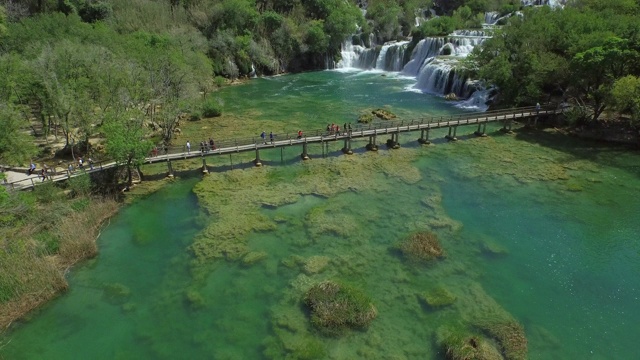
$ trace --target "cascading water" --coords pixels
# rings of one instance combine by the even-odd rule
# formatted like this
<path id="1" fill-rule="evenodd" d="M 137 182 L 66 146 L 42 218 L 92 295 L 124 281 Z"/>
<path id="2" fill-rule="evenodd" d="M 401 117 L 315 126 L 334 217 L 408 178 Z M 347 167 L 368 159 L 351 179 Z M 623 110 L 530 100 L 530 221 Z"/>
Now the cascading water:
<path id="1" fill-rule="evenodd" d="M 341 55 L 342 59 L 337 64 L 336 68 L 352 68 L 368 70 L 373 69 L 388 71 L 402 71 L 405 52 L 408 41 L 385 43 L 378 51 L 377 48 L 368 48 L 358 45 L 354 45 L 348 40 L 342 44 L 341 51 Z"/>

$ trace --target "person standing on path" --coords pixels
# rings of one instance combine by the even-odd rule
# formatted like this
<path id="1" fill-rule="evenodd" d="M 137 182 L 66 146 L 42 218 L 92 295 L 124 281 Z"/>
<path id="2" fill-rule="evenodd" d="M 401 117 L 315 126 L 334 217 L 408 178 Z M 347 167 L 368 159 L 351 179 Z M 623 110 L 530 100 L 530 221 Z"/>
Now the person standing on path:
<path id="1" fill-rule="evenodd" d="M 263 131 L 260 136 L 262 139 L 262 141 L 265 145 L 266 143 L 266 131 Z"/>
<path id="2" fill-rule="evenodd" d="M 271 131 L 269 135 L 271 144 L 275 143 L 274 142 L 274 135 L 272 131 Z"/>
<path id="3" fill-rule="evenodd" d="M 186 145 L 187 153 L 190 154 L 191 145 L 189 139 L 186 143 Z"/>

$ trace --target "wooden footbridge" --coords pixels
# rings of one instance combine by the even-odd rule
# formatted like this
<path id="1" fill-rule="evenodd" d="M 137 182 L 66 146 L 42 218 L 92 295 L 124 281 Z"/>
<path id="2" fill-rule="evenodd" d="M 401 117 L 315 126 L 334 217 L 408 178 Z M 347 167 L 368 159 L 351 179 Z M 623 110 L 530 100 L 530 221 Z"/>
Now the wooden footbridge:
<path id="1" fill-rule="evenodd" d="M 203 172 L 207 173 L 206 157 L 244 152 L 255 151 L 254 165 L 261 167 L 260 150 L 296 146 L 302 146 L 301 158 L 305 160 L 309 159 L 308 144 L 321 143 L 324 155 L 325 143 L 343 141 L 345 146 L 341 150 L 346 154 L 352 154 L 351 141 L 360 138 L 368 138 L 367 150 L 378 151 L 378 136 L 386 136 L 386 145 L 390 148 L 398 148 L 400 144 L 400 134 L 420 131 L 420 137 L 416 140 L 422 144 L 430 144 L 430 131 L 434 129 L 448 128 L 448 134 L 444 137 L 451 141 L 457 140 L 457 131 L 460 126 L 478 126 L 474 134 L 478 136 L 486 136 L 486 124 L 494 122 L 503 122 L 502 131 L 511 132 L 512 122 L 518 120 L 537 121 L 539 117 L 560 114 L 560 109 L 537 109 L 533 107 L 524 107 L 477 113 L 466 113 L 443 116 L 431 116 L 416 120 L 381 121 L 368 124 L 358 124 L 350 130 L 343 129 L 339 132 L 328 132 L 324 129 L 303 131 L 301 138 L 297 134 L 277 134 L 271 142 L 268 134 L 264 140 L 260 137 L 216 140 L 214 149 L 207 146 L 201 148 L 199 144 L 193 144 L 189 150 L 185 146 L 164 148 L 146 158 L 145 163 L 149 164 L 163 162 L 167 163 L 169 176 L 173 176 L 172 161 L 201 158 L 203 163 Z M 71 169 L 57 172 L 48 172 L 45 179 L 38 175 L 39 171 L 25 179 L 5 184 L 8 188 L 19 190 L 31 188 L 47 181 L 59 182 L 88 173 L 100 171 L 118 166 L 115 161 L 102 161 L 75 171 Z"/>

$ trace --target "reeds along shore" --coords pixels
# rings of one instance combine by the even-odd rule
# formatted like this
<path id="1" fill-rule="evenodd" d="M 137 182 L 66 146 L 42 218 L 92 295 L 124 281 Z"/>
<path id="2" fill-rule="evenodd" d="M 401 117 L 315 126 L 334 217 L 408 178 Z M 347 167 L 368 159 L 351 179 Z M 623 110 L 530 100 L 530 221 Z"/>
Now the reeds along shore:
<path id="1" fill-rule="evenodd" d="M 69 198 L 59 188 L 46 186 L 31 193 L 21 193 L 11 194 L 2 211 L 2 221 L 0 249 L 0 314 L 0 332 L 4 331 L 15 321 L 34 309 L 50 300 L 69 287 L 65 275 L 69 268 L 80 261 L 93 257 L 97 254 L 96 240 L 102 223 L 116 213 L 119 207 L 115 200 L 100 199 L 83 196 Z"/>

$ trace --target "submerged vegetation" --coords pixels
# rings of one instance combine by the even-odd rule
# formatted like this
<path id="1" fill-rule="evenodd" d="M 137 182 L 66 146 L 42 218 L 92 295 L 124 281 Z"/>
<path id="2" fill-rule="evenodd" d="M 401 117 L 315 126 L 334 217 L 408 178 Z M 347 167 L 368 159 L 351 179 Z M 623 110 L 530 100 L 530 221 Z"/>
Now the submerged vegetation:
<path id="1" fill-rule="evenodd" d="M 438 240 L 437 235 L 431 232 L 425 232 L 416 232 L 407 237 L 400 245 L 400 249 L 405 257 L 411 260 L 418 261 L 427 261 L 445 256 L 443 250 Z"/>
<path id="2" fill-rule="evenodd" d="M 308 290 L 305 296 L 304 303 L 310 309 L 311 323 L 323 333 L 330 335 L 340 335 L 346 330 L 352 328 L 354 329 L 365 328 L 377 317 L 377 311 L 370 298 L 359 290 L 349 286 L 330 281 L 324 281 L 313 286 Z"/>

